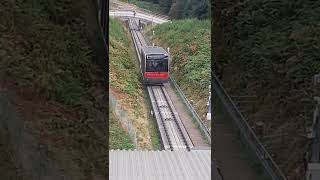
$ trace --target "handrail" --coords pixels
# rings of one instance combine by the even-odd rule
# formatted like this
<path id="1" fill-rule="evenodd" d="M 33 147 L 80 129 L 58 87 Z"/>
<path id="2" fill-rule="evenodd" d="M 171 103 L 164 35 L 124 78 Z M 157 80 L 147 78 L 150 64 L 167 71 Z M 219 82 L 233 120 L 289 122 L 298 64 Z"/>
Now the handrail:
<path id="1" fill-rule="evenodd" d="M 262 144 L 254 132 L 249 125 L 244 117 L 238 109 L 228 94 L 225 90 L 220 82 L 214 74 L 213 76 L 213 88 L 219 99 L 220 99 L 240 130 L 242 136 L 245 137 L 246 143 L 248 144 L 252 151 L 254 151 L 257 158 L 263 166 L 265 170 L 272 180 L 286 180 L 286 178 L 283 173 L 278 166 L 274 161 L 268 152 Z"/>
<path id="2" fill-rule="evenodd" d="M 188 100 L 176 82 L 172 77 L 169 77 L 170 80 L 174 86 L 177 90 L 179 94 L 183 101 L 186 105 L 192 114 L 194 119 L 195 119 L 200 126 L 200 128 L 204 133 L 209 143 L 211 144 L 211 135 L 210 131 L 206 126 L 201 120 L 201 119 Z"/>
<path id="3" fill-rule="evenodd" d="M 153 16 L 160 17 L 167 20 L 170 20 L 170 17 L 168 16 L 163 15 L 159 13 L 154 12 L 146 9 L 140 8 L 138 8 L 139 11 L 146 12 L 153 15 Z"/>
<path id="4" fill-rule="evenodd" d="M 143 9 L 139 9 L 135 11 L 137 12 L 143 13 L 147 15 L 156 17 L 160 19 L 167 20 L 165 21 L 170 21 L 170 17 L 158 14 L 148 10 Z M 128 9 L 118 8 L 114 8 L 109 11 L 134 11 L 133 9 Z"/>
<path id="5" fill-rule="evenodd" d="M 136 7 L 135 8 L 139 11 L 144 12 L 146 12 L 153 15 L 154 16 L 160 17 L 164 19 L 169 20 L 170 18 L 171 17 L 158 13 L 142 8 L 139 7 L 135 5 L 122 2 L 118 2 L 118 4 L 120 4 L 128 6 L 132 5 Z M 132 10 L 131 8 L 130 10 Z"/>
<path id="6" fill-rule="evenodd" d="M 143 12 L 139 12 L 135 15 L 134 16 L 134 11 L 132 10 L 126 10 L 123 9 L 119 10 L 113 10 L 109 11 L 109 15 L 117 15 L 117 14 L 122 16 L 125 17 L 135 17 L 148 20 L 149 21 L 151 21 L 155 23 L 163 23 L 169 21 L 169 20 L 161 18 L 162 17 L 158 17 L 151 14 L 147 14 Z"/>
<path id="7" fill-rule="evenodd" d="M 143 13 L 147 15 L 157 17 L 157 18 L 169 21 L 171 19 L 167 16 L 165 16 L 159 15 L 147 10 L 142 10 L 140 9 L 135 12 L 138 12 Z M 126 9 L 120 8 L 119 9 L 115 8 L 113 9 L 112 9 L 108 12 L 117 11 L 129 11 L 133 12 L 135 10 L 130 9 Z"/>

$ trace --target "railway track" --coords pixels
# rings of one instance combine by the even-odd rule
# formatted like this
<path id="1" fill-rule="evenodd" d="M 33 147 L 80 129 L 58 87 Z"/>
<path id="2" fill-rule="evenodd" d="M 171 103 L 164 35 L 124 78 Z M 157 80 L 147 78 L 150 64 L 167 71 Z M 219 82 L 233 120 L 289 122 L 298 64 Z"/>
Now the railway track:
<path id="1" fill-rule="evenodd" d="M 156 119 L 162 142 L 164 149 L 169 150 L 175 151 L 180 150 L 190 150 L 193 148 L 193 144 L 177 112 L 176 111 L 174 106 L 166 90 L 163 86 L 147 86 L 148 94 L 150 98 L 153 110 L 154 115 Z M 141 47 L 149 45 L 149 42 L 147 42 L 140 31 L 136 20 L 132 18 L 129 18 L 129 27 L 133 40 L 139 61 L 140 69 L 141 72 L 141 62 L 140 51 Z"/>

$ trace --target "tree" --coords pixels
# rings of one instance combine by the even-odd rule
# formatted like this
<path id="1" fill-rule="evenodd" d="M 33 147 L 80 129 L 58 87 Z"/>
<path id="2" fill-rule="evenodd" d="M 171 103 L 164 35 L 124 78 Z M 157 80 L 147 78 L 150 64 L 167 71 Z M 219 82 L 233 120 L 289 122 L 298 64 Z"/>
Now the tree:
<path id="1" fill-rule="evenodd" d="M 169 16 L 177 19 L 181 19 L 185 17 L 184 14 L 185 7 L 189 6 L 188 5 L 188 1 L 191 1 L 189 0 L 174 0 L 171 7 L 169 14 Z"/>
<path id="2" fill-rule="evenodd" d="M 211 17 L 211 5 L 212 0 L 145 0 L 143 1 L 151 2 L 157 4 L 159 4 L 162 9 L 164 13 L 168 14 L 171 17 L 177 19 L 190 18 L 194 17 L 200 19 L 208 18 Z"/>
<path id="3" fill-rule="evenodd" d="M 208 11 L 209 7 L 208 0 L 193 0 L 192 5 L 192 11 L 191 13 L 193 17 L 196 17 L 200 19 L 203 19 L 208 17 Z"/>
<path id="4" fill-rule="evenodd" d="M 159 4 L 162 9 L 163 9 L 164 13 L 168 14 L 170 10 L 172 4 L 172 0 L 159 0 Z"/>

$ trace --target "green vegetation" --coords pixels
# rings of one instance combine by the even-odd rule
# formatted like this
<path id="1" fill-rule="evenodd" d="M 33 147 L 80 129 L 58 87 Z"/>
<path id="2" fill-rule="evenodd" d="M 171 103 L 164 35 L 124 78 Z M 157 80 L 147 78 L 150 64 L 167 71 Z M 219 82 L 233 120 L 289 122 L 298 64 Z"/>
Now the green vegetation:
<path id="1" fill-rule="evenodd" d="M 137 62 L 132 41 L 128 39 L 131 38 L 129 33 L 120 22 L 114 19 L 110 18 L 109 21 L 109 78 L 109 85 L 118 95 L 122 97 L 124 103 L 123 105 L 128 112 L 132 112 L 134 115 L 130 116 L 132 119 L 132 123 L 137 130 L 138 138 L 138 144 L 147 148 L 160 149 L 159 135 L 156 128 L 155 121 L 151 121 L 152 117 L 149 116 L 149 110 L 144 103 L 148 102 L 145 95 L 146 93 L 140 81 L 141 76 L 139 74 Z M 117 131 L 121 126 L 110 126 L 110 131 Z M 121 148 L 127 148 L 126 142 L 118 142 L 125 146 Z M 111 137 L 112 141 L 117 141 L 117 136 Z M 151 139 L 147 139 L 149 135 Z"/>
<path id="2" fill-rule="evenodd" d="M 134 149 L 134 145 L 130 139 L 128 133 L 123 130 L 120 123 L 119 124 L 119 119 L 118 121 L 113 113 L 114 112 L 109 111 L 109 149 Z"/>
<path id="3" fill-rule="evenodd" d="M 193 116 L 192 112 L 190 111 L 188 111 L 189 116 L 192 117 L 192 122 L 197 128 L 200 131 L 201 135 L 202 139 L 203 139 L 205 144 L 209 144 L 208 138 L 207 137 L 205 133 L 201 128 L 201 126 Z M 174 92 L 177 94 L 180 101 L 183 102 L 183 98 L 180 94 L 176 88 L 174 88 Z M 184 108 L 187 109 L 189 108 L 187 106 L 184 102 L 183 104 Z M 170 81 L 171 86 L 174 87 L 174 85 L 172 81 Z M 208 126 L 211 127 L 211 124 Z"/>
<path id="4" fill-rule="evenodd" d="M 169 16 L 175 19 L 194 18 L 202 19 L 211 18 L 211 0 L 172 0 L 172 3 L 170 7 Z"/>
<path id="5" fill-rule="evenodd" d="M 210 20 L 185 19 L 187 20 L 182 20 L 172 21 L 172 23 L 166 23 L 158 25 L 154 28 L 155 34 L 154 41 L 161 46 L 165 48 L 170 46 L 170 53 L 172 60 L 170 67 L 171 74 L 186 94 L 189 100 L 193 100 L 197 111 L 202 117 L 206 112 L 206 103 L 208 96 L 208 90 L 211 79 L 211 39 Z"/>
<path id="6" fill-rule="evenodd" d="M 39 0 L 39 3 L 31 3 L 31 1 L 17 1 L 14 10 L 16 29 L 20 34 L 16 39 L 23 38 L 24 40 L 17 48 L 17 55 L 11 57 L 7 56 L 2 59 L 0 67 L 2 72 L 3 71 L 19 80 L 19 83 L 24 84 L 32 83 L 38 92 L 47 97 L 69 105 L 80 105 L 85 109 L 91 106 L 85 107 L 85 105 L 90 100 L 90 96 L 87 91 L 98 68 L 92 63 L 91 58 L 92 49 L 89 47 L 86 35 L 86 27 L 83 21 L 82 9 L 84 4 L 80 2 L 76 3 L 72 1 L 68 2 L 52 1 L 45 1 Z M 5 51 L 12 51 L 11 46 L 4 41 L 3 47 Z"/>
<path id="7" fill-rule="evenodd" d="M 19 104 L 20 114 L 26 123 L 27 128 L 35 136 L 37 141 L 48 144 L 51 161 L 68 177 L 78 179 L 82 179 L 71 175 L 77 174 L 88 179 L 93 179 L 97 176 L 105 176 L 105 161 L 100 159 L 107 153 L 105 131 L 106 106 L 101 101 L 100 97 L 106 94 L 100 83 L 103 78 L 103 67 L 97 65 L 96 58 L 96 50 L 90 46 L 88 34 L 93 34 L 93 27 L 88 25 L 91 21 L 87 18 L 95 18 L 91 2 L 86 0 L 60 0 L 56 1 L 36 0 L 21 0 L 11 1 L 5 0 L 0 3 L 1 18 L 0 23 L 0 71 L 1 79 L 9 78 L 9 83 L 3 83 L 4 88 L 9 90 L 15 105 Z"/>
<path id="8" fill-rule="evenodd" d="M 296 173 L 303 164 L 304 153 L 307 147 L 307 140 L 302 137 L 305 133 L 305 121 L 309 121 L 312 119 L 304 119 L 302 115 L 304 112 L 304 107 L 309 104 L 314 93 L 319 93 L 312 90 L 311 80 L 313 75 L 320 72 L 319 50 L 320 44 L 320 31 L 319 20 L 320 2 L 312 1 L 285 1 L 287 0 L 272 1 L 246 0 L 242 2 L 238 1 L 223 5 L 220 10 L 221 15 L 214 18 L 216 22 L 217 32 L 215 36 L 216 43 L 220 45 L 220 51 L 216 51 L 219 68 L 216 72 L 221 76 L 224 84 L 230 90 L 229 92 L 234 95 L 255 95 L 259 97 L 254 105 L 255 111 L 247 115 L 251 125 L 261 120 L 265 125 L 267 135 L 271 135 L 287 134 L 280 138 L 269 139 L 268 150 L 275 155 L 275 160 L 288 177 L 302 176 Z M 309 101 L 301 101 L 305 99 Z"/>
<path id="9" fill-rule="evenodd" d="M 131 97 L 138 97 L 138 74 L 136 73 L 135 66 L 134 62 L 130 59 L 129 50 L 129 43 L 127 33 L 119 21 L 109 18 L 109 59 L 109 74 L 110 86 L 114 87 L 127 94 Z M 123 130 L 119 121 L 109 109 L 109 149 L 133 149 L 134 147 L 127 132 Z"/>
<path id="10" fill-rule="evenodd" d="M 109 18 L 109 58 L 109 78 L 110 86 L 114 87 L 120 90 L 121 92 L 126 93 L 133 98 L 137 98 L 139 94 L 139 90 L 141 87 L 139 82 L 138 71 L 136 70 L 136 66 L 134 61 L 131 56 L 129 47 L 130 47 L 128 39 L 129 38 L 128 34 L 123 27 L 119 22 L 113 19 Z"/>
<path id="11" fill-rule="evenodd" d="M 151 134 L 151 140 L 152 146 L 154 150 L 159 150 L 161 149 L 160 134 L 157 128 L 156 120 L 154 118 L 153 121 L 154 119 L 153 123 L 150 123 L 150 129 L 152 133 Z M 153 117 L 149 117 L 150 119 Z"/>
<path id="12" fill-rule="evenodd" d="M 158 131 L 157 126 L 156 119 L 149 113 L 148 112 L 147 118 L 152 120 L 152 121 L 149 126 L 149 127 L 151 134 L 151 138 L 152 146 L 154 150 L 160 150 L 161 148 L 160 136 L 160 132 Z M 147 98 L 149 98 L 147 94 L 147 89 L 145 89 L 144 99 L 147 104 L 148 107 L 151 107 L 151 104 L 149 99 Z"/>
<path id="13" fill-rule="evenodd" d="M 154 12 L 157 13 L 163 14 L 164 13 L 163 8 L 161 8 L 159 4 L 157 4 L 150 2 L 138 0 L 129 0 L 128 2 L 134 4 L 140 8 L 149 10 Z M 127 1 L 125 0 L 126 3 Z"/>
<path id="14" fill-rule="evenodd" d="M 162 13 L 170 16 L 171 18 L 176 19 L 193 18 L 197 18 L 202 19 L 211 17 L 211 0 L 129 0 L 128 2 L 136 5 L 141 8 L 150 10 L 158 13 Z M 121 1 L 127 2 L 127 0 L 123 0 Z"/>

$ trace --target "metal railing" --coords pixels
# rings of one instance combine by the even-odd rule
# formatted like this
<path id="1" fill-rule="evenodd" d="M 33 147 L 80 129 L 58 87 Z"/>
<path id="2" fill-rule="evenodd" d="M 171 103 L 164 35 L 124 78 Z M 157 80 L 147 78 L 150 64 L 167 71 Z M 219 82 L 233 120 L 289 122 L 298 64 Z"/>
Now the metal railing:
<path id="1" fill-rule="evenodd" d="M 286 178 L 283 173 L 274 161 L 268 152 L 259 140 L 255 133 L 254 132 L 249 125 L 244 117 L 238 109 L 219 81 L 216 76 L 213 75 L 213 87 L 214 93 L 216 93 L 218 97 L 221 101 L 231 116 L 241 133 L 241 134 L 245 139 L 247 144 L 255 154 L 257 158 L 260 162 L 264 168 L 265 172 L 269 175 L 272 180 L 286 180 Z"/>
<path id="2" fill-rule="evenodd" d="M 153 15 L 154 16 L 162 18 L 168 20 L 170 20 L 170 17 L 162 14 L 158 13 L 145 9 L 139 7 L 133 4 L 129 4 L 122 2 L 118 2 L 118 4 L 127 5 L 133 5 L 137 11 L 143 12 L 149 14 Z M 122 9 L 120 8 L 113 8 L 116 9 Z M 131 9 L 126 9 L 129 10 L 133 10 Z"/>
<path id="3" fill-rule="evenodd" d="M 146 20 L 157 24 L 160 23 L 164 23 L 169 21 L 169 20 L 146 13 L 137 11 L 136 15 L 134 15 L 134 11 L 132 10 L 127 10 L 122 9 L 118 10 L 113 10 L 109 11 L 109 15 L 112 16 L 130 17 L 133 17 Z"/>
<path id="4" fill-rule="evenodd" d="M 207 127 L 203 122 L 188 100 L 176 82 L 172 77 L 169 77 L 170 81 L 174 86 L 178 93 L 182 99 L 184 103 L 192 114 L 193 117 L 199 125 L 201 130 L 202 130 L 206 137 L 209 143 L 211 144 L 211 135 L 210 131 Z"/>
<path id="5" fill-rule="evenodd" d="M 146 9 L 138 8 L 137 7 L 138 11 L 147 13 L 148 14 L 153 15 L 153 16 L 168 20 L 170 20 L 170 17 L 168 16 L 166 16 L 162 14 L 151 11 Z"/>

